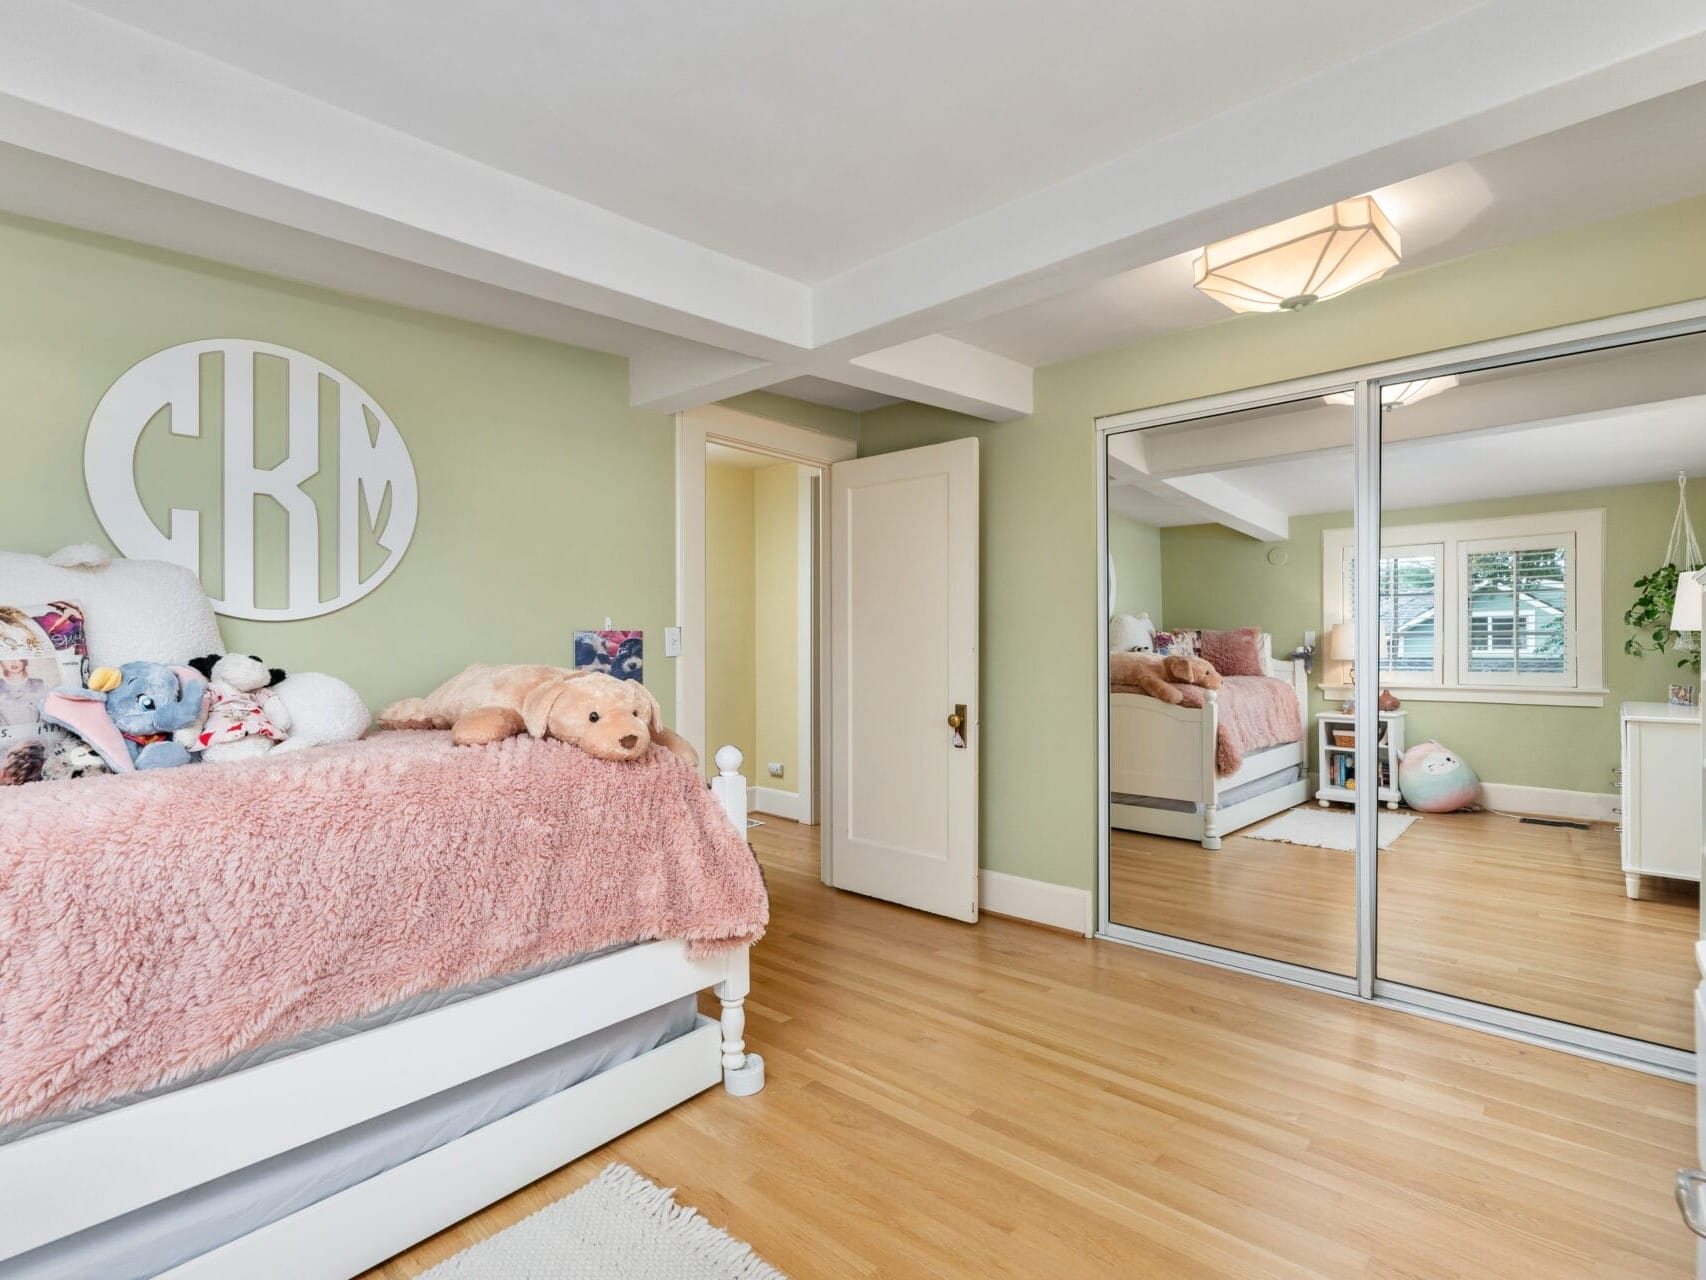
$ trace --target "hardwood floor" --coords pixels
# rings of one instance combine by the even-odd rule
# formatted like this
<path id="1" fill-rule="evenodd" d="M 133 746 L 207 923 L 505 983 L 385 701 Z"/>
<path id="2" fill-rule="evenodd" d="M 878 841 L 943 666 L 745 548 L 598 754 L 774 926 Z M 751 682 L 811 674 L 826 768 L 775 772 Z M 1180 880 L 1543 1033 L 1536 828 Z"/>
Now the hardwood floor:
<path id="1" fill-rule="evenodd" d="M 1510 816 L 1476 813 L 1424 816 L 1381 855 L 1378 904 L 1379 976 L 1387 979 L 1683 1048 L 1693 1049 L 1692 989 L 1698 980 L 1692 945 L 1700 935 L 1697 886 L 1649 879 L 1638 902 L 1625 896 L 1615 827 L 1596 823 L 1587 832 L 1525 824 Z M 1355 972 L 1354 867 L 1351 854 L 1232 835 L 1215 854 L 1188 842 L 1115 830 L 1111 840 L 1111 915 L 1121 923 L 1345 974 Z"/>
<path id="2" fill-rule="evenodd" d="M 773 820 L 753 832 L 773 895 L 773 925 L 755 952 L 747 1040 L 767 1058 L 768 1089 L 747 1100 L 712 1090 L 379 1267 L 369 1280 L 409 1278 L 575 1189 L 613 1159 L 630 1163 L 795 1277 L 1376 1277 L 1387 1280 L 1517 1277 L 1632 1279 L 1691 1275 L 1692 1243 L 1669 1197 L 1675 1169 L 1693 1162 L 1691 1087 L 1256 978 L 991 917 L 971 927 L 827 889 L 817 881 L 816 830 Z"/>

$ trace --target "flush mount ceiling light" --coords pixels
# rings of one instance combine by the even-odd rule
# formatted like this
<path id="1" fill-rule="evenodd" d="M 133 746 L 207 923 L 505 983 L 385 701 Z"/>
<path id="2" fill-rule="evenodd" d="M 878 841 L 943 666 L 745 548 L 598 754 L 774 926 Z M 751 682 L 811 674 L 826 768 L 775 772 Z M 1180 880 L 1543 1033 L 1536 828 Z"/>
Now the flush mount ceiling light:
<path id="1" fill-rule="evenodd" d="M 1401 260 L 1399 233 L 1372 196 L 1360 196 L 1207 246 L 1193 260 L 1195 287 L 1236 312 L 1296 310 L 1377 278 Z"/>
<path id="2" fill-rule="evenodd" d="M 1413 403 L 1445 391 L 1457 385 L 1459 379 L 1454 374 L 1385 384 L 1380 387 L 1380 402 L 1383 407 L 1392 408 Z M 1338 392 L 1325 395 L 1322 399 L 1328 403 L 1342 405 L 1354 405 L 1354 392 Z"/>

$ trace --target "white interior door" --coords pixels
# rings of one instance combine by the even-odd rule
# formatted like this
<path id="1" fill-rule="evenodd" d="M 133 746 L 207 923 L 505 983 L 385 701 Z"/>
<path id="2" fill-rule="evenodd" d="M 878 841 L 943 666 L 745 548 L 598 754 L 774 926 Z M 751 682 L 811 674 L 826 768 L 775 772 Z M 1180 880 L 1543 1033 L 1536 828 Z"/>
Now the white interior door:
<path id="1" fill-rule="evenodd" d="M 968 439 L 834 464 L 831 468 L 831 735 L 830 880 L 834 886 L 967 921 L 977 920 L 978 896 L 978 442 Z M 949 723 L 958 707 L 966 720 L 957 732 Z"/>

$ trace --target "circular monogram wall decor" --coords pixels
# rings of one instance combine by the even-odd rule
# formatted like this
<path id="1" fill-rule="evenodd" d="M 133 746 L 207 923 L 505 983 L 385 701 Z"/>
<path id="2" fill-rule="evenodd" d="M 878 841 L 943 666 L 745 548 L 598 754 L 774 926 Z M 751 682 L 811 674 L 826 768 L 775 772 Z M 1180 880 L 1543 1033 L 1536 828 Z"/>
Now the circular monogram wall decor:
<path id="1" fill-rule="evenodd" d="M 218 614 L 245 619 L 286 620 L 318 616 L 345 607 L 376 589 L 395 569 L 414 534 L 418 499 L 413 464 L 401 435 L 384 410 L 356 382 L 319 359 L 285 347 L 242 339 L 210 339 L 178 345 L 145 358 L 121 375 L 104 394 L 91 417 L 85 443 L 85 479 L 95 514 L 124 556 L 174 561 L 199 574 Z M 206 468 L 174 467 L 170 437 L 202 437 L 204 420 L 222 437 L 218 483 L 208 483 Z M 137 473 L 138 448 L 148 425 L 165 412 L 168 439 L 153 446 L 143 487 L 168 508 L 164 531 L 149 513 Z M 283 444 L 256 439 L 257 369 L 285 398 L 268 419 L 283 424 Z M 283 543 L 268 542 L 257 568 L 257 508 L 264 497 L 283 512 Z M 218 569 L 202 565 L 203 518 L 217 527 Z M 211 381 L 215 404 L 203 404 L 204 382 Z M 327 468 L 336 478 L 306 487 Z"/>

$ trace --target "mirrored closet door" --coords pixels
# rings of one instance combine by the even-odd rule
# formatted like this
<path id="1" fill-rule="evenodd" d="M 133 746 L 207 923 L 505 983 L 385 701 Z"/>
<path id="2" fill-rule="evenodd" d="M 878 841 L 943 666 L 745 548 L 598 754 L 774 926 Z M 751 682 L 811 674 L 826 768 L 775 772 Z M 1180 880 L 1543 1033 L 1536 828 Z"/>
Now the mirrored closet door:
<path id="1" fill-rule="evenodd" d="M 1160 944 L 1198 944 L 1349 980 L 1357 971 L 1356 772 L 1353 725 L 1319 689 L 1321 659 L 1350 636 L 1324 631 L 1321 595 L 1325 531 L 1349 526 L 1353 507 L 1355 416 L 1348 390 L 1107 434 L 1108 683 L 1106 689 L 1108 918 L 1113 926 Z"/>
<path id="2" fill-rule="evenodd" d="M 1691 1051 L 1701 858 L 1700 593 L 1689 571 L 1702 562 L 1694 529 L 1706 530 L 1706 337 L 1690 335 L 1387 383 L 1380 388 L 1382 533 L 1378 579 L 1378 673 L 1330 661 L 1323 670 L 1330 700 L 1380 694 L 1382 731 L 1403 743 L 1398 810 L 1381 814 L 1377 907 L 1378 971 L 1385 992 L 1450 1009 L 1453 999 Z M 1323 629 L 1353 617 L 1354 554 L 1348 527 L 1323 531 Z"/>

